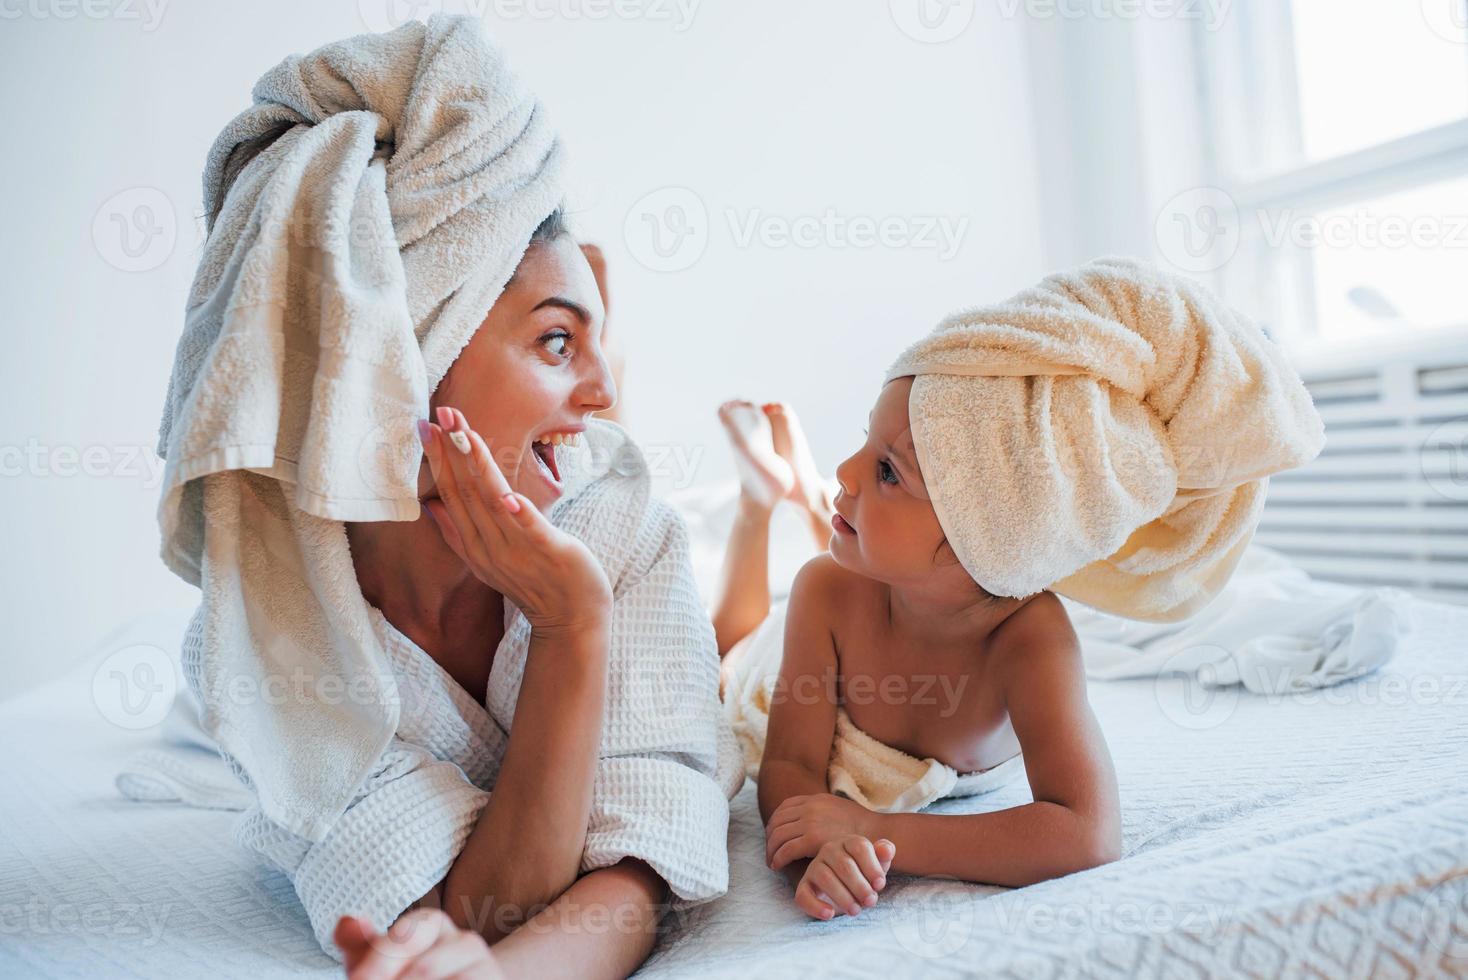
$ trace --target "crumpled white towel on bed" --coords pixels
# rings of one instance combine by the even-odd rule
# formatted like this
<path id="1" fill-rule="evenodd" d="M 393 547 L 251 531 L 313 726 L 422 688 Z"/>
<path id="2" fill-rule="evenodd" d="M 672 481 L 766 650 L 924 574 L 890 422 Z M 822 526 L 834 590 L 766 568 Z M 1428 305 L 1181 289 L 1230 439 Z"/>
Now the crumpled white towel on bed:
<path id="1" fill-rule="evenodd" d="M 1361 588 L 1315 580 L 1279 552 L 1252 544 L 1229 584 L 1213 602 L 1181 623 L 1148 623 L 1110 615 L 1062 598 L 1080 638 L 1087 674 L 1094 679 L 1116 680 L 1174 674 L 1194 675 L 1205 688 L 1239 685 L 1257 694 L 1283 694 L 1330 686 L 1365 675 L 1389 662 L 1412 627 L 1410 595 L 1396 588 Z"/>

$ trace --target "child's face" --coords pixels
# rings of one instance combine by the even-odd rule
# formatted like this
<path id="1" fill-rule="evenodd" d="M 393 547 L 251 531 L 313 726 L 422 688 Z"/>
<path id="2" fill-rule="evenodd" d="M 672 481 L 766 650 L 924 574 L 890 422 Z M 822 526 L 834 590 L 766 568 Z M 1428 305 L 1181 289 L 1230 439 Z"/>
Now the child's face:
<path id="1" fill-rule="evenodd" d="M 836 469 L 840 490 L 834 502 L 838 514 L 830 546 L 831 555 L 840 565 L 866 577 L 889 583 L 930 579 L 938 569 L 967 577 L 948 552 L 946 563 L 940 560 L 940 550 L 947 552 L 944 534 L 932 506 L 917 461 L 909 424 L 908 401 L 913 379 L 905 376 L 885 384 L 870 417 L 866 443 Z"/>

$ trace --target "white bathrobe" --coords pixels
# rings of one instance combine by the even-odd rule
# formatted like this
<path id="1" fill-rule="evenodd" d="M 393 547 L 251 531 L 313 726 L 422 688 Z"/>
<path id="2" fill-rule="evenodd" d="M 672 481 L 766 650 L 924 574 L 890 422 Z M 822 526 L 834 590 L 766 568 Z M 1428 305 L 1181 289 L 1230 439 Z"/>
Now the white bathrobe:
<path id="1" fill-rule="evenodd" d="M 668 882 L 676 903 L 684 906 L 717 897 L 727 889 L 727 802 L 744 780 L 737 747 L 719 712 L 717 644 L 691 575 L 686 527 L 673 510 L 651 497 L 645 459 L 621 428 L 594 420 L 581 448 L 561 447 L 571 491 L 547 514 L 553 523 L 587 543 L 603 564 L 614 586 L 607 704 L 582 871 L 591 871 L 633 856 L 646 862 Z M 194 762 L 198 753 L 149 751 L 130 761 L 117 785 L 130 797 L 229 808 L 246 807 L 234 831 L 235 840 L 289 875 L 324 951 L 340 956 L 330 936 L 340 916 L 357 911 L 383 928 L 441 880 L 466 842 L 492 790 L 508 743 L 528 652 L 530 627 L 522 613 L 507 601 L 504 635 L 495 657 L 484 708 L 374 607 L 367 607 L 376 639 L 387 652 L 402 701 L 396 732 L 344 813 L 321 840 L 313 843 L 266 817 L 257 799 L 219 784 Z M 196 615 L 183 642 L 183 669 L 196 699 L 202 645 L 202 616 Z M 169 726 L 180 744 L 205 739 L 194 719 L 186 716 Z M 194 704 L 181 698 L 174 711 L 194 716 Z M 250 779 L 225 755 L 248 789 Z"/>

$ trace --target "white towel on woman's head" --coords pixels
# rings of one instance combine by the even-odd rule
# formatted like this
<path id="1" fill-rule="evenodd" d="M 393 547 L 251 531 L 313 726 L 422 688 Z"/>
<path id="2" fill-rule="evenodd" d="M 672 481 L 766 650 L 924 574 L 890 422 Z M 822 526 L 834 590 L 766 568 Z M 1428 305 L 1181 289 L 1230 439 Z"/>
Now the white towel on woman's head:
<path id="1" fill-rule="evenodd" d="M 916 376 L 909 399 L 912 434 L 922 473 L 940 523 L 961 563 L 979 585 L 995 595 L 1022 596 L 1049 589 L 1099 609 L 1139 620 L 1179 621 L 1203 606 L 1223 588 L 1253 534 L 1271 475 L 1313 459 L 1323 446 L 1323 424 L 1296 372 L 1258 326 L 1228 307 L 1199 284 L 1134 260 L 1112 258 L 1050 277 L 1001 304 L 958 313 L 901 355 L 886 377 Z"/>
<path id="2" fill-rule="evenodd" d="M 560 202 L 560 150 L 537 102 L 512 76 L 474 18 L 437 16 L 381 35 L 360 35 L 281 62 L 255 83 L 252 106 L 227 125 L 210 150 L 204 177 L 205 212 L 215 215 L 190 294 L 161 427 L 159 453 L 168 459 L 159 514 L 164 562 L 202 591 L 204 652 L 198 684 L 205 728 L 250 775 L 267 816 L 308 839 L 318 840 L 350 801 L 397 726 L 397 691 L 356 584 L 339 522 L 418 519 L 416 484 L 421 454 L 413 423 L 427 414 L 428 398 L 501 292 L 538 225 Z M 293 693 L 301 683 L 333 684 L 333 701 Z"/>

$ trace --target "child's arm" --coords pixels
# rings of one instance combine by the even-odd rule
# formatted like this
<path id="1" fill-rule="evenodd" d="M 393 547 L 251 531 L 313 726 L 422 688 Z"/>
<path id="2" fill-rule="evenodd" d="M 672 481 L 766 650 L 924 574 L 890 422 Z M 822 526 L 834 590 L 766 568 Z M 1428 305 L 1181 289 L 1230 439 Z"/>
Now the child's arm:
<path id="1" fill-rule="evenodd" d="M 1011 722 L 1021 745 L 1034 802 L 1002 811 L 974 815 L 876 814 L 878 833 L 897 844 L 893 871 L 922 875 L 942 874 L 979 882 L 1018 887 L 1090 868 L 1117 859 L 1121 853 L 1119 800 L 1113 766 L 1101 732 L 1088 703 L 1078 639 L 1056 598 L 1049 596 L 1036 601 L 1055 604 L 1054 615 L 1034 615 L 1011 625 L 1015 632 L 998 640 L 994 653 L 1002 658 L 996 665 Z"/>
<path id="2" fill-rule="evenodd" d="M 781 670 L 772 697 L 768 729 L 758 782 L 758 801 L 768 837 L 770 817 L 787 801 L 828 794 L 827 770 L 834 736 L 838 698 L 837 683 L 837 656 L 830 628 L 830 590 L 835 570 L 823 555 L 807 563 L 796 577 L 788 603 Z M 825 907 L 813 890 L 800 887 L 811 862 L 826 841 L 811 838 L 801 850 L 807 857 L 782 864 L 779 868 L 796 889 L 797 904 L 815 918 L 830 918 L 836 908 Z M 863 883 L 852 881 L 852 888 L 860 890 Z M 818 874 L 828 876 L 829 869 L 819 869 Z M 884 850 L 883 855 L 890 862 L 890 854 Z"/>
<path id="3" fill-rule="evenodd" d="M 758 798 L 762 819 L 766 822 L 783 801 L 795 796 L 828 793 L 827 772 L 835 730 L 838 694 L 836 688 L 837 655 L 830 629 L 827 586 L 833 573 L 823 555 L 807 563 L 796 577 L 789 597 L 781 669 L 772 698 L 768 730 L 758 778 Z"/>

